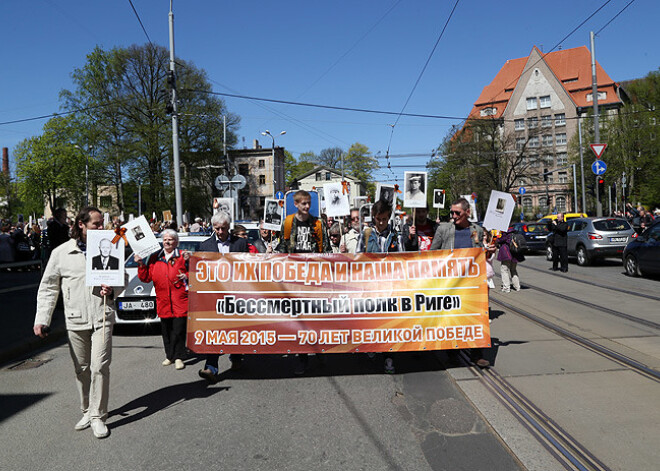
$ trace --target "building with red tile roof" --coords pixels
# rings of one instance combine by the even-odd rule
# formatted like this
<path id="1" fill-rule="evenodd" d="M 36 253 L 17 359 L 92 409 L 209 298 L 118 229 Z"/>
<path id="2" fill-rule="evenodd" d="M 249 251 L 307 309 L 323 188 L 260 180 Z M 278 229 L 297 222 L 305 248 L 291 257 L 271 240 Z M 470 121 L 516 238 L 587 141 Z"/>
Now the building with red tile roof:
<path id="1" fill-rule="evenodd" d="M 537 206 L 543 213 L 554 209 L 561 211 L 574 209 L 571 185 L 573 176 L 570 168 L 561 168 L 568 165 L 568 144 L 578 129 L 577 121 L 593 109 L 591 61 L 591 55 L 586 46 L 543 54 L 537 47 L 533 47 L 529 56 L 507 61 L 489 85 L 484 87 L 469 116 L 473 119 L 491 118 L 500 121 L 502 134 L 512 136 L 511 145 L 523 153 L 527 168 L 517 184 L 526 188 L 527 192 L 522 198 L 524 213 L 530 215 Z M 623 104 L 619 85 L 613 81 L 597 62 L 596 67 L 599 115 L 616 113 Z M 585 179 L 592 177 L 587 164 L 593 160 L 591 155 L 585 153 Z M 544 180 L 542 173 L 551 172 Z M 583 143 L 584 148 L 588 149 L 588 143 Z"/>

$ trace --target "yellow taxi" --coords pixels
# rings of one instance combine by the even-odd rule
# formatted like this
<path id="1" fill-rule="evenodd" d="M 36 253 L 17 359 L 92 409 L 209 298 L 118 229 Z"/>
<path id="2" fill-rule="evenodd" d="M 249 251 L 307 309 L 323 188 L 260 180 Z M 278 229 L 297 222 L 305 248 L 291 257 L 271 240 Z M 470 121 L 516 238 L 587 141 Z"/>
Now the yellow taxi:
<path id="1" fill-rule="evenodd" d="M 564 213 L 564 220 L 567 221 L 571 219 L 586 217 L 588 217 L 587 214 L 583 213 Z M 546 223 L 552 220 L 556 220 L 557 218 L 557 214 L 551 214 L 545 216 L 537 221 L 537 222 Z"/>

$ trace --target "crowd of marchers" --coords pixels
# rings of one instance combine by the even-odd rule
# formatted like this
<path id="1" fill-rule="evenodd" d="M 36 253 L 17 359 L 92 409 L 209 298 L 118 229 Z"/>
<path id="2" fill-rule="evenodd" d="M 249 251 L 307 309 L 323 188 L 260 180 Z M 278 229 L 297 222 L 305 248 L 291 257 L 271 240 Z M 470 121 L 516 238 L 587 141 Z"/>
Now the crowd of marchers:
<path id="1" fill-rule="evenodd" d="M 485 251 L 488 288 L 495 288 L 493 262 L 496 258 L 500 263 L 501 292 L 520 291 L 517 263 L 524 261 L 525 239 L 518 234 L 485 230 L 470 218 L 470 203 L 461 197 L 451 204 L 448 221 L 430 220 L 427 208 L 416 208 L 410 217 L 401 218 L 387 200 L 379 200 L 371 206 L 370 222 L 366 224 L 357 208 L 350 211 L 350 217 L 342 221 L 310 214 L 311 194 L 301 189 L 294 196 L 295 212 L 284 219 L 280 231 L 272 231 L 260 226 L 259 237 L 248 240 L 247 228 L 237 223 L 232 227 L 231 216 L 224 212 L 217 212 L 208 223 L 197 218 L 189 228 L 190 232 L 206 233 L 210 236 L 200 244 L 199 251 L 223 253 L 380 253 L 479 248 Z M 79 392 L 82 416 L 74 427 L 76 431 L 90 428 L 98 439 L 110 435 L 105 420 L 108 416 L 109 372 L 112 349 L 112 330 L 115 318 L 115 300 L 125 286 L 86 287 L 85 282 L 87 233 L 91 230 L 117 228 L 118 220 L 105 224 L 100 209 L 88 207 L 82 209 L 70 226 L 65 211 L 57 211 L 48 224 L 48 259 L 39 288 L 34 333 L 41 337 L 47 336 L 58 297 L 62 295 L 69 343 Z M 161 321 L 161 331 L 165 357 L 161 363 L 165 367 L 172 365 L 179 370 L 185 369 L 188 352 L 185 345 L 188 308 L 188 278 L 190 254 L 178 248 L 179 234 L 175 225 L 153 222 L 152 227 L 162 238 L 162 249 L 145 260 L 134 254 L 140 280 L 153 283 L 156 291 L 156 309 Z M 565 241 L 567 225 L 561 213 L 550 223 L 553 234 L 553 268 L 566 271 Z M 205 355 L 203 368 L 197 374 L 211 384 L 219 381 L 219 354 Z M 294 374 L 303 375 L 309 368 L 309 355 L 296 355 Z M 391 374 L 395 372 L 396 353 L 385 353 L 382 357 L 384 372 Z M 469 352 L 471 360 L 478 366 L 484 368 L 490 365 L 480 348 Z M 241 371 L 249 355 L 230 355 L 231 371 Z M 372 359 L 377 355 L 367 353 Z"/>

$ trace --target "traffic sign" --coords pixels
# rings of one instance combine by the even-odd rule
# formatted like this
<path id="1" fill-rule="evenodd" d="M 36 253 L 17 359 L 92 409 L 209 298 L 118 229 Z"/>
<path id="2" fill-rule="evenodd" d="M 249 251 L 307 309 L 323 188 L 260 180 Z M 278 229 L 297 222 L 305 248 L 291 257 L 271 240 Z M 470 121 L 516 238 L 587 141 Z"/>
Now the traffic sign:
<path id="1" fill-rule="evenodd" d="M 594 174 L 596 175 L 600 175 L 604 174 L 607 168 L 607 166 L 604 161 L 596 160 L 598 161 L 594 161 L 591 167 Z"/>
<path id="2" fill-rule="evenodd" d="M 590 146 L 595 155 L 597 159 L 600 159 L 604 152 L 607 146 L 607 144 L 590 144 Z"/>
<path id="3" fill-rule="evenodd" d="M 238 198 L 238 194 L 237 190 L 233 189 L 229 189 L 224 191 L 223 196 L 225 198 L 232 198 L 236 200 Z"/>
<path id="4" fill-rule="evenodd" d="M 240 174 L 237 174 L 232 177 L 232 179 L 231 183 L 235 185 L 238 190 L 243 189 L 246 185 L 246 180 L 244 176 Z"/>
<path id="5" fill-rule="evenodd" d="M 214 184 L 217 189 L 221 191 L 226 190 L 229 186 L 229 180 L 226 175 L 219 175 L 215 180 Z"/>
<path id="6" fill-rule="evenodd" d="M 275 198 L 278 199 L 283 199 L 284 197 L 284 193 L 281 191 L 279 191 L 275 193 Z"/>
<path id="7" fill-rule="evenodd" d="M 519 189 L 519 193 L 522 195 L 524 195 L 526 193 L 526 189 L 524 187 L 520 187 Z"/>

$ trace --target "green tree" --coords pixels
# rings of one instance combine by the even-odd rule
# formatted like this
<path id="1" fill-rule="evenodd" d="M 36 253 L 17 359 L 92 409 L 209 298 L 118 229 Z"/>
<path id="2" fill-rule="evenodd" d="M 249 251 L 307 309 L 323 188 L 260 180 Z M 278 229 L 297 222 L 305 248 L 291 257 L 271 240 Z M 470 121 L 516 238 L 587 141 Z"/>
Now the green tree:
<path id="1" fill-rule="evenodd" d="M 19 143 L 15 150 L 15 155 L 17 167 L 17 185 L 19 197 L 28 203 L 29 207 L 36 204 L 35 212 L 40 215 L 44 200 L 52 211 L 64 201 L 75 207 L 82 206 L 85 190 L 85 179 L 80 176 L 85 174 L 85 155 L 70 143 L 78 138 L 81 127 L 73 115 L 68 116 L 51 118 L 44 126 L 43 135 L 28 138 Z"/>
<path id="2" fill-rule="evenodd" d="M 66 110 L 81 109 L 88 132 L 80 140 L 95 144 L 97 159 L 104 164 L 103 176 L 108 184 L 114 184 L 120 197 L 119 202 L 120 210 L 128 206 L 123 199 L 127 192 L 124 186 L 126 177 L 135 183 L 139 177 L 143 185 L 144 198 L 150 210 L 173 209 L 174 195 L 171 119 L 167 114 L 170 97 L 167 83 L 169 64 L 169 52 L 163 47 L 150 44 L 106 51 L 98 47 L 88 55 L 86 65 L 73 71 L 74 87 L 73 91 L 64 90 L 61 94 Z M 208 205 L 207 198 L 200 198 L 200 190 L 210 198 L 213 178 L 219 172 L 211 167 L 223 164 L 223 115 L 227 117 L 227 144 L 230 149 L 236 142 L 234 131 L 240 119 L 227 111 L 223 101 L 209 93 L 212 88 L 204 72 L 183 60 L 177 59 L 177 95 L 179 131 L 180 158 L 183 169 L 184 207 L 194 213 L 203 212 Z"/>

